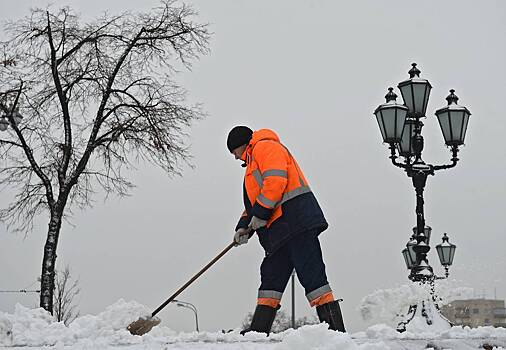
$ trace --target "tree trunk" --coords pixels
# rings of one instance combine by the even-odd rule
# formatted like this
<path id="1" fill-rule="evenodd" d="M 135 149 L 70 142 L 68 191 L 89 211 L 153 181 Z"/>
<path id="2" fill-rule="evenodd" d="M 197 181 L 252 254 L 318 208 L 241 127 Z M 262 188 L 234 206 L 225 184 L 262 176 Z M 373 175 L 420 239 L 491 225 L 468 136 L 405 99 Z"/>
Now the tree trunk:
<path id="1" fill-rule="evenodd" d="M 40 306 L 53 315 L 53 296 L 55 280 L 55 264 L 57 255 L 56 253 L 57 245 L 61 227 L 62 217 L 62 211 L 57 210 L 51 214 L 51 218 L 48 227 L 48 232 L 44 250 L 44 254 L 42 264 L 41 283 L 40 302 Z"/>

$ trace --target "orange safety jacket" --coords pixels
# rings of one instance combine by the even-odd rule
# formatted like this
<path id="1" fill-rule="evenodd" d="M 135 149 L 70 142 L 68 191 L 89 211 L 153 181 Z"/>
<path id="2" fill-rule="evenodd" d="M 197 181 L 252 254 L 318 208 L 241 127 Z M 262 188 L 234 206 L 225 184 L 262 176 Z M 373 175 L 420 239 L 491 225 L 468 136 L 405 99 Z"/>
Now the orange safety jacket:
<path id="1" fill-rule="evenodd" d="M 252 206 L 251 214 L 265 220 L 268 220 L 267 227 L 268 227 L 283 214 L 282 209 L 282 204 L 289 200 L 305 193 L 311 192 L 309 185 L 301 169 L 286 147 L 281 144 L 278 136 L 272 131 L 268 129 L 262 129 L 253 133 L 252 137 L 245 151 L 246 171 L 245 173 L 244 184 L 247 196 Z"/>
<path id="2" fill-rule="evenodd" d="M 273 253 L 285 243 L 296 235 L 306 233 L 308 238 L 313 234 L 318 234 L 325 230 L 328 226 L 322 211 L 301 169 L 286 147 L 281 144 L 279 138 L 271 129 L 262 129 L 254 132 L 241 158 L 246 162 L 246 169 L 244 179 L 244 200 L 245 210 L 236 228 L 247 227 L 252 217 L 256 216 L 267 221 L 267 225 L 257 230 L 260 243 L 264 248 L 267 256 Z M 323 271 L 322 279 L 326 283 L 306 294 L 311 305 L 319 305 L 334 300 Z M 273 289 L 262 282 L 262 286 L 267 287 L 259 290 L 258 300 L 259 304 L 277 307 L 281 298 L 282 290 Z M 273 272 L 268 269 L 261 274 L 268 274 Z M 282 271 L 286 267 L 278 266 Z M 315 271 L 316 275 L 322 271 Z"/>

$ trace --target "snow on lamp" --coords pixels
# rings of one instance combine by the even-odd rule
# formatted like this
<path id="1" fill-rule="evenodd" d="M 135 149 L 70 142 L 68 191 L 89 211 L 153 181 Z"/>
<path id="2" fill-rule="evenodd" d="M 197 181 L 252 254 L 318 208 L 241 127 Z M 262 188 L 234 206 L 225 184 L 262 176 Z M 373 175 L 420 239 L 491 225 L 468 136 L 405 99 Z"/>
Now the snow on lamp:
<path id="1" fill-rule="evenodd" d="M 465 136 L 467 129 L 469 118 L 471 114 L 469 110 L 465 107 L 457 104 L 458 98 L 454 93 L 456 91 L 451 88 L 450 93 L 447 97 L 448 105 L 436 111 L 436 114 L 445 140 L 445 144 L 449 146 L 461 146 L 464 142 Z"/>
<path id="2" fill-rule="evenodd" d="M 409 116 L 416 117 L 425 117 L 430 93 L 432 87 L 428 80 L 419 77 L 421 71 L 417 68 L 417 64 L 413 62 L 412 67 L 409 71 L 410 78 L 398 84 L 400 90 L 405 104 L 409 110 Z"/>
<path id="3" fill-rule="evenodd" d="M 426 238 L 425 243 L 429 245 L 431 233 L 432 232 L 432 228 L 429 226 L 425 226 L 424 230 L 424 234 Z M 417 228 L 416 226 L 412 228 L 412 232 L 413 231 L 415 238 L 418 233 L 417 232 Z"/>
<path id="4" fill-rule="evenodd" d="M 408 111 L 407 107 L 396 102 L 397 95 L 393 92 L 393 88 L 389 87 L 389 92 L 385 95 L 386 103 L 378 106 L 374 112 L 383 138 L 383 141 L 391 144 L 400 142 L 404 128 L 406 117 Z"/>

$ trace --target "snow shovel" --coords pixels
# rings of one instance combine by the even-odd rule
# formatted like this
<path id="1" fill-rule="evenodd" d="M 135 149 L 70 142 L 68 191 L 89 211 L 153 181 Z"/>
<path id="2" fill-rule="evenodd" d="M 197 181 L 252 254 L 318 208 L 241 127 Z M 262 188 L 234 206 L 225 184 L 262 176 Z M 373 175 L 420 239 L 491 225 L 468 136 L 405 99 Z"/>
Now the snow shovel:
<path id="1" fill-rule="evenodd" d="M 142 317 L 130 324 L 126 329 L 133 335 L 142 335 L 150 331 L 154 326 L 158 325 L 162 321 L 157 317 L 154 316 L 159 312 L 168 304 L 172 301 L 183 291 L 200 276 L 210 267 L 216 262 L 232 248 L 237 244 L 232 242 L 221 252 L 203 268 L 186 283 L 171 296 L 162 304 L 155 310 L 153 311 L 151 315 L 146 318 Z"/>

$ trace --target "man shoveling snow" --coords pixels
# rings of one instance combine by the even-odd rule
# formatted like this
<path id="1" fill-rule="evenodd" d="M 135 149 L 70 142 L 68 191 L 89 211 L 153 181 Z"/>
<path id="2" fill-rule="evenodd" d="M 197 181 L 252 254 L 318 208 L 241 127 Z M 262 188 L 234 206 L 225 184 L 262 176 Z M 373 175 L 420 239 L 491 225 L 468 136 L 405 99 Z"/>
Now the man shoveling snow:
<path id="1" fill-rule="evenodd" d="M 280 143 L 280 139 L 272 130 L 262 129 L 254 132 L 246 126 L 236 126 L 229 133 L 226 146 L 235 158 L 244 162 L 245 171 L 243 191 L 245 209 L 237 225 L 234 240 L 238 245 L 246 243 L 255 230 L 266 255 L 261 264 L 261 283 L 258 293 L 257 305 L 249 328 L 244 330 L 242 334 L 250 331 L 263 332 L 269 334 L 285 288 L 294 268 L 307 296 L 310 306 L 315 306 L 320 321 L 328 323 L 330 329 L 346 332 L 339 304 L 335 299 L 327 279 L 318 235 L 328 227 L 323 213 L 302 171 L 294 158 L 285 146 Z"/>

